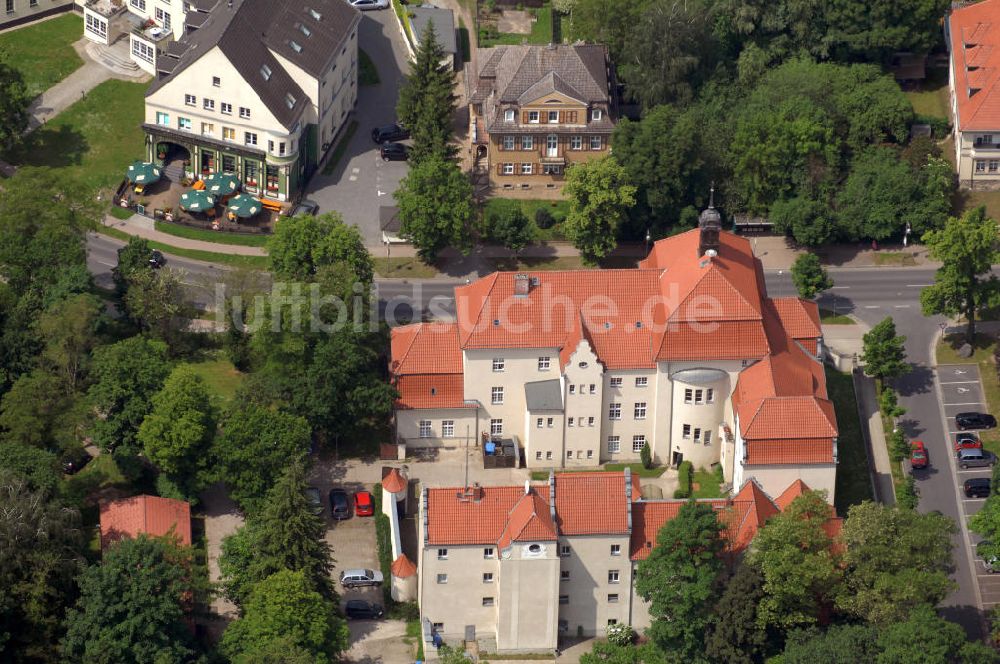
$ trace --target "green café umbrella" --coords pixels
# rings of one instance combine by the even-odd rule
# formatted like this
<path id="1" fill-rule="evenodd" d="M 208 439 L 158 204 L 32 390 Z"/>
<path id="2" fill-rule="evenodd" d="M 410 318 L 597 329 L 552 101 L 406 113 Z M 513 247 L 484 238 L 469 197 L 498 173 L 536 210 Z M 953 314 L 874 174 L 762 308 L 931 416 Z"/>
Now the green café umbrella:
<path id="1" fill-rule="evenodd" d="M 260 200 L 252 196 L 245 194 L 240 194 L 233 198 L 228 202 L 227 209 L 229 212 L 241 218 L 248 218 L 252 217 L 262 210 L 262 206 Z"/>
<path id="2" fill-rule="evenodd" d="M 240 185 L 239 180 L 235 175 L 223 173 L 214 173 L 204 179 L 205 186 L 205 190 L 216 196 L 225 196 L 230 195 L 236 192 Z"/>
<path id="3" fill-rule="evenodd" d="M 137 161 L 128 167 L 126 175 L 130 182 L 137 184 L 149 184 L 155 182 L 161 178 L 161 169 L 152 163 Z"/>
<path id="4" fill-rule="evenodd" d="M 181 195 L 180 207 L 185 210 L 193 212 L 203 212 L 213 208 L 215 204 L 215 199 L 213 195 L 204 190 L 191 190 Z"/>

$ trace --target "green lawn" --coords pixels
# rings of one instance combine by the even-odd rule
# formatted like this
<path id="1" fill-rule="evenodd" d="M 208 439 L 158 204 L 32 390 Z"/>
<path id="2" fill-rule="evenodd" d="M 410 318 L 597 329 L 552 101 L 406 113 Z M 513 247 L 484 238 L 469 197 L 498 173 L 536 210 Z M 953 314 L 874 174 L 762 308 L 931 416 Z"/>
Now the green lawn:
<path id="1" fill-rule="evenodd" d="M 910 101 L 916 114 L 948 119 L 949 92 L 948 87 L 948 73 L 946 69 L 939 69 L 927 68 L 927 79 L 916 89 L 904 93 Z"/>
<path id="2" fill-rule="evenodd" d="M 130 218 L 135 212 L 130 209 L 121 207 L 117 205 L 112 205 L 109 210 L 109 214 L 113 217 L 120 220 L 126 220 Z"/>
<path id="3" fill-rule="evenodd" d="M 423 262 L 417 257 L 391 257 L 387 260 L 384 256 L 376 255 L 373 259 L 375 270 L 380 277 L 391 278 L 435 278 L 439 273 L 436 268 Z"/>
<path id="4" fill-rule="evenodd" d="M 357 129 L 358 124 L 356 121 L 352 121 L 345 131 L 343 135 L 334 150 L 322 172 L 325 176 L 332 174 L 341 158 L 346 150 L 352 137 Z"/>
<path id="5" fill-rule="evenodd" d="M 667 469 L 666 465 L 649 469 L 645 469 L 641 463 L 611 463 L 598 467 L 563 469 L 556 470 L 557 473 L 576 472 L 595 472 L 610 471 L 621 472 L 625 467 L 629 467 L 633 475 L 637 475 L 644 478 L 653 478 L 661 476 Z M 531 472 L 531 479 L 535 481 L 543 481 L 549 478 L 549 470 L 538 470 Z"/>
<path id="6" fill-rule="evenodd" d="M 912 254 L 898 251 L 892 252 L 877 252 L 874 256 L 876 266 L 898 266 L 903 267 L 916 265 L 916 262 Z"/>
<path id="7" fill-rule="evenodd" d="M 835 408 L 839 433 L 838 442 L 838 463 L 835 488 L 835 504 L 838 514 L 845 515 L 849 506 L 868 500 L 873 500 L 873 495 L 867 459 L 867 450 L 861 428 L 852 376 L 826 366 L 827 390 Z"/>
<path id="8" fill-rule="evenodd" d="M 244 378 L 244 374 L 237 370 L 232 363 L 220 354 L 200 361 L 185 364 L 194 370 L 197 375 L 201 376 L 207 386 L 212 393 L 218 395 L 223 402 L 230 402 L 235 396 L 237 390 Z"/>
<path id="9" fill-rule="evenodd" d="M 720 483 L 717 476 L 714 472 L 700 469 L 692 475 L 692 488 L 697 484 L 698 489 L 693 489 L 692 494 L 692 498 L 722 498 L 724 496 L 720 489 Z"/>
<path id="10" fill-rule="evenodd" d="M 8 63 L 23 74 L 30 97 L 35 97 L 64 78 L 84 64 L 71 45 L 83 37 L 83 23 L 81 17 L 73 13 L 68 13 L 55 18 L 11 31 L 0 35 L 0 50 L 8 55 Z"/>
<path id="11" fill-rule="evenodd" d="M 852 325 L 856 322 L 848 316 L 836 313 L 827 309 L 821 308 L 819 310 L 822 325 Z"/>
<path id="12" fill-rule="evenodd" d="M 259 270 L 267 270 L 269 266 L 267 256 L 250 256 L 236 255 L 180 248 L 156 241 L 149 241 L 150 248 L 159 250 L 167 254 L 207 262 Z M 117 229 L 101 225 L 95 230 L 100 233 L 127 242 L 131 236 Z"/>
<path id="13" fill-rule="evenodd" d="M 155 221 L 155 230 L 182 238 L 211 242 L 226 245 L 261 247 L 265 246 L 269 236 L 262 234 L 245 234 L 207 230 L 168 222 Z"/>
<path id="14" fill-rule="evenodd" d="M 143 155 L 143 133 L 141 126 L 144 110 L 144 95 L 148 84 L 109 80 L 96 87 L 83 99 L 77 102 L 45 125 L 28 135 L 22 144 L 2 155 L 7 162 L 20 166 L 51 167 L 61 176 L 78 183 L 90 190 L 112 189 L 123 179 L 126 166 Z"/>
<path id="15" fill-rule="evenodd" d="M 497 33 L 493 35 L 484 35 L 485 30 L 481 29 L 480 34 L 479 46 L 485 48 L 497 45 L 519 45 L 523 43 L 544 45 L 553 42 L 553 11 L 550 3 L 546 2 L 542 7 L 527 10 L 537 17 L 532 26 L 530 34 L 506 33 Z"/>
<path id="16" fill-rule="evenodd" d="M 542 242 L 559 241 L 566 240 L 561 230 L 561 225 L 569 211 L 569 201 L 563 200 L 519 199 L 522 210 L 529 220 L 535 222 L 538 209 L 547 209 L 553 217 L 554 225 L 547 229 L 543 229 L 536 226 L 536 239 Z M 490 209 L 499 205 L 504 205 L 500 201 L 512 200 L 501 198 L 491 198 L 486 201 L 483 207 L 484 216 Z"/>
<path id="17" fill-rule="evenodd" d="M 358 73 L 358 82 L 360 86 L 375 85 L 380 84 L 380 78 L 373 62 L 368 54 L 363 50 L 359 48 Z"/>

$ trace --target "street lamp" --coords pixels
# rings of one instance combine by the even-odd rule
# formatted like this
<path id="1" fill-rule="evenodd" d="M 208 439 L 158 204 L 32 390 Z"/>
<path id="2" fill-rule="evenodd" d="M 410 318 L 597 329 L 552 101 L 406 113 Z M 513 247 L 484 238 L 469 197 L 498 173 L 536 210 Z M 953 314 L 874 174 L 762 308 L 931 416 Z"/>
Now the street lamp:
<path id="1" fill-rule="evenodd" d="M 648 255 L 649 251 L 649 247 L 651 240 L 651 234 L 649 229 L 647 227 L 647 230 L 645 236 L 646 254 Z"/>

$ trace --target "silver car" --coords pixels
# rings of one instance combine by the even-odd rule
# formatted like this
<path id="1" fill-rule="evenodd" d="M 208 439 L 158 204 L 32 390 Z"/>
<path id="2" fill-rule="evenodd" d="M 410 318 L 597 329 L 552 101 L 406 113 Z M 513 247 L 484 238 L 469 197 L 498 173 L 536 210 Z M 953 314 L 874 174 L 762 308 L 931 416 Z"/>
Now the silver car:
<path id="1" fill-rule="evenodd" d="M 340 576 L 340 583 L 346 589 L 366 586 L 380 586 L 383 581 L 383 574 L 379 571 L 363 569 L 348 569 L 343 571 Z"/>
<path id="2" fill-rule="evenodd" d="M 996 456 L 991 452 L 978 448 L 961 448 L 957 454 L 957 462 L 960 468 L 964 469 L 982 467 L 990 467 L 996 464 Z"/>
<path id="3" fill-rule="evenodd" d="M 389 0 L 349 0 L 349 3 L 355 8 L 362 11 L 369 10 L 387 9 L 389 6 Z"/>

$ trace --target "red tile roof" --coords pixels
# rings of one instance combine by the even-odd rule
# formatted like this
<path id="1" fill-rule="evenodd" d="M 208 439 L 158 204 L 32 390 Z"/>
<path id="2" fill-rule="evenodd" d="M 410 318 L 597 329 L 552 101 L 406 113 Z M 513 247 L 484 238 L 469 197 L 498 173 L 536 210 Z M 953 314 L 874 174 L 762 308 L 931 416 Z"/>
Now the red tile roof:
<path id="1" fill-rule="evenodd" d="M 815 339 L 822 335 L 818 306 L 816 302 L 794 297 L 772 298 L 773 305 L 781 324 L 788 336 L 796 340 Z"/>
<path id="2" fill-rule="evenodd" d="M 628 533 L 626 486 L 623 472 L 555 473 L 555 491 L 556 515 L 560 533 L 569 535 Z M 639 497 L 639 478 L 634 474 L 629 493 L 634 500 Z"/>
<path id="3" fill-rule="evenodd" d="M 462 374 L 433 374 L 429 375 L 405 375 L 397 377 L 395 387 L 400 396 L 396 402 L 396 407 L 402 409 L 433 408 L 458 408 L 469 407 L 464 402 L 464 380 Z"/>
<path id="4" fill-rule="evenodd" d="M 948 18 L 948 28 L 950 32 L 952 67 L 954 74 L 953 87 L 958 114 L 958 127 L 960 131 L 1000 129 L 1000 0 L 986 0 L 953 10 Z"/>
<path id="5" fill-rule="evenodd" d="M 746 447 L 747 451 L 745 465 L 749 466 L 762 465 L 787 465 L 829 464 L 833 462 L 833 443 L 832 438 L 799 439 L 795 438 L 752 440 L 747 441 Z"/>
<path id="6" fill-rule="evenodd" d="M 153 536 L 164 536 L 172 532 L 182 545 L 191 545 L 190 505 L 183 501 L 147 495 L 141 495 L 100 504 L 101 545 L 103 549 L 115 541 L 124 537 L 133 538 L 143 533 Z"/>
<path id="7" fill-rule="evenodd" d="M 458 343 L 458 327 L 453 323 L 416 323 L 391 329 L 391 344 L 392 372 L 396 374 L 461 374 L 463 370 L 462 351 Z"/>
<path id="8" fill-rule="evenodd" d="M 464 497 L 462 487 L 427 489 L 427 539 L 430 544 L 440 545 L 483 544 L 497 544 L 504 531 L 511 511 L 524 494 L 524 486 L 503 486 L 499 487 L 482 487 L 478 489 L 480 500 Z M 532 488 L 547 497 L 548 486 L 536 486 Z"/>
<path id="9" fill-rule="evenodd" d="M 382 484 L 383 489 L 391 493 L 398 493 L 406 490 L 408 485 L 407 481 L 402 475 L 399 470 L 394 467 L 383 473 Z"/>
<path id="10" fill-rule="evenodd" d="M 523 495 L 507 516 L 507 523 L 498 541 L 498 548 L 503 549 L 508 548 L 513 542 L 530 541 L 553 541 L 557 539 L 555 525 L 552 520 L 546 490 L 546 499 L 532 489 L 531 493 Z"/>
<path id="11" fill-rule="evenodd" d="M 390 566 L 390 571 L 393 576 L 399 578 L 408 578 L 417 574 L 417 566 L 404 554 L 400 554 Z"/>

